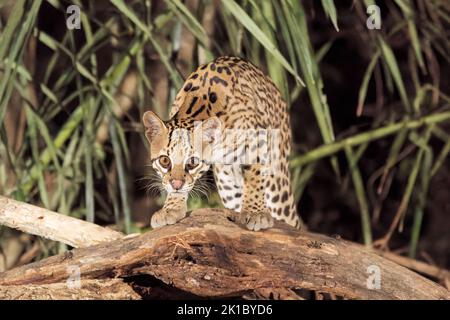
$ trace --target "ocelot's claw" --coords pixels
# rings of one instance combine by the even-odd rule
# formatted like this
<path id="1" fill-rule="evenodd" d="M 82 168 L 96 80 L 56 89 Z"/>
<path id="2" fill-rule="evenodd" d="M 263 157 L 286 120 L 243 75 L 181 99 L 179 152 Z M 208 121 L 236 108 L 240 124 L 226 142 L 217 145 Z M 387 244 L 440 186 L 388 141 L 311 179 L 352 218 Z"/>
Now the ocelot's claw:
<path id="1" fill-rule="evenodd" d="M 169 225 L 174 224 L 186 216 L 186 210 L 177 208 L 177 210 L 173 209 L 172 209 L 163 208 L 156 212 L 155 212 L 151 218 L 151 227 L 153 228 L 157 228 L 162 227 L 166 225 Z"/>
<path id="2" fill-rule="evenodd" d="M 249 212 L 243 211 L 241 212 L 239 222 L 247 227 L 247 229 L 254 231 L 257 231 L 270 228 L 274 225 L 273 219 L 269 211 L 268 210 L 266 211 L 262 211 L 254 213 L 255 212 Z"/>

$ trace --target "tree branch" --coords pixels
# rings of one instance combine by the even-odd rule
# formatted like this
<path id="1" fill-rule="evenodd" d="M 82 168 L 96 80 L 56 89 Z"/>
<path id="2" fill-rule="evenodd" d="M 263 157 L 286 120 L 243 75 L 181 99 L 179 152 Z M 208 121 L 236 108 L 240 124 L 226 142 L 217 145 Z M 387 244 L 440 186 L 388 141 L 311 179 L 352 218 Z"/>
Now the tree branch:
<path id="1" fill-rule="evenodd" d="M 123 234 L 119 232 L 106 228 L 78 219 L 64 215 L 42 208 L 0 196 L 0 225 L 4 225 L 27 233 L 62 242 L 76 248 L 89 246 L 103 242 L 122 238 Z"/>

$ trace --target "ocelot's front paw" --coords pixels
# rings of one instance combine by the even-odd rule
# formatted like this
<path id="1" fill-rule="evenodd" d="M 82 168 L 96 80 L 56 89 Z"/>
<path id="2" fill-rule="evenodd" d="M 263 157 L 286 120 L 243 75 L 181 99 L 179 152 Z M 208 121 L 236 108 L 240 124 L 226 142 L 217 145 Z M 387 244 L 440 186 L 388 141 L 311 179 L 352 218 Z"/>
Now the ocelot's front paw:
<path id="1" fill-rule="evenodd" d="M 153 228 L 157 228 L 162 227 L 166 225 L 169 225 L 174 224 L 186 216 L 186 211 L 187 210 L 178 208 L 174 209 L 170 208 L 163 208 L 156 212 L 155 212 L 151 218 L 151 227 Z"/>
<path id="2" fill-rule="evenodd" d="M 257 231 L 270 228 L 272 227 L 274 223 L 270 211 L 248 212 L 244 210 L 240 212 L 239 222 L 247 227 L 248 230 Z"/>

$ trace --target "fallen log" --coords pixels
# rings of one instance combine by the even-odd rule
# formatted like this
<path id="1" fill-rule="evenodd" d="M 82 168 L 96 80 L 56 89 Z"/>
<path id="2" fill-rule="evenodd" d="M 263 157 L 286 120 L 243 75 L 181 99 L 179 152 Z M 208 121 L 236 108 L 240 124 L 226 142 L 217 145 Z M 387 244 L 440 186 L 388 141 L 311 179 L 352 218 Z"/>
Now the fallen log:
<path id="1" fill-rule="evenodd" d="M 358 244 L 317 234 L 298 231 L 282 223 L 276 223 L 275 228 L 261 232 L 251 232 L 232 222 L 234 212 L 222 209 L 198 209 L 178 223 L 131 238 L 125 238 L 84 248 L 77 249 L 5 272 L 0 274 L 0 286 L 42 285 L 65 282 L 70 275 L 68 270 L 74 266 L 79 269 L 81 280 L 106 280 L 121 278 L 145 295 L 145 281 L 158 281 L 191 297 L 241 297 L 256 290 L 263 291 L 282 288 L 290 290 L 305 289 L 350 299 L 450 299 L 450 293 L 447 289 L 405 268 L 380 256 L 374 251 Z M 377 285 L 373 286 L 372 279 L 379 280 Z"/>
<path id="2" fill-rule="evenodd" d="M 0 300 L 88 300 L 134 300 L 141 299 L 141 296 L 134 291 L 131 287 L 120 279 L 111 279 L 109 280 L 85 280 L 80 283 L 80 287 L 71 287 L 64 283 L 56 283 L 40 285 L 30 285 L 8 286 L 0 287 Z"/>

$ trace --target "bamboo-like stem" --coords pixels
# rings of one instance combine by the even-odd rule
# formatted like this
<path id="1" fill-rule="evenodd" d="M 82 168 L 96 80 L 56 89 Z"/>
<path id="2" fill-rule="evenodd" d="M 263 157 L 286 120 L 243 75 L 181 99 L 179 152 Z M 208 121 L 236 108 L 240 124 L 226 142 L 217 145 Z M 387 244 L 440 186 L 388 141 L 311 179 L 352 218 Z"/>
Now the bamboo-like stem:
<path id="1" fill-rule="evenodd" d="M 419 128 L 425 125 L 429 125 L 450 120 L 450 111 L 438 113 L 413 120 L 406 120 L 387 125 L 387 126 L 355 135 L 333 143 L 323 145 L 300 156 L 294 157 L 291 161 L 291 165 L 294 167 L 301 166 L 335 154 L 343 149 L 347 146 L 353 147 L 364 143 L 373 141 L 393 134 L 403 129 L 414 129 Z"/>

